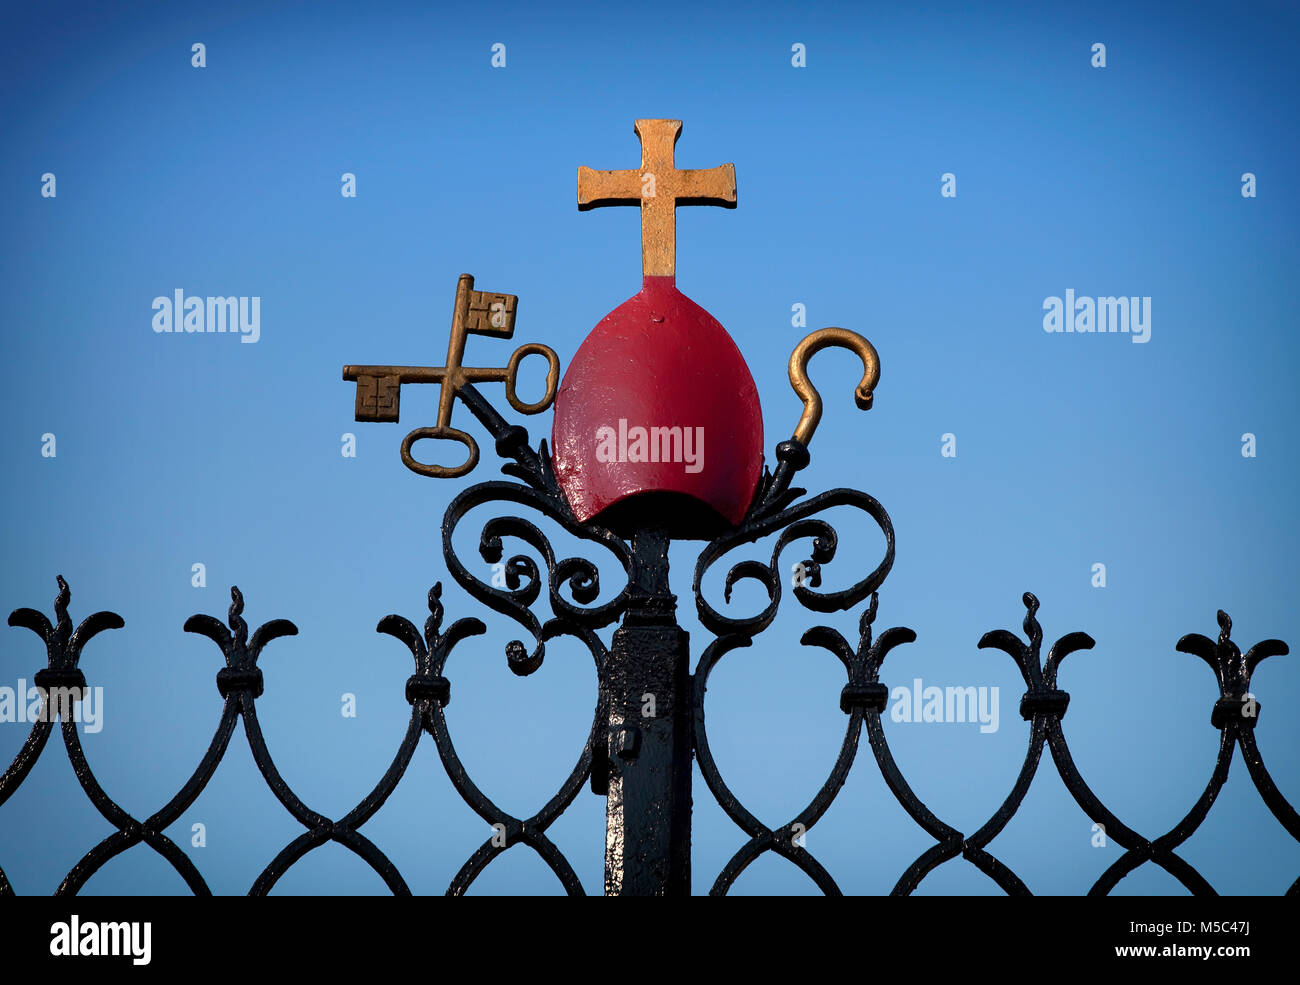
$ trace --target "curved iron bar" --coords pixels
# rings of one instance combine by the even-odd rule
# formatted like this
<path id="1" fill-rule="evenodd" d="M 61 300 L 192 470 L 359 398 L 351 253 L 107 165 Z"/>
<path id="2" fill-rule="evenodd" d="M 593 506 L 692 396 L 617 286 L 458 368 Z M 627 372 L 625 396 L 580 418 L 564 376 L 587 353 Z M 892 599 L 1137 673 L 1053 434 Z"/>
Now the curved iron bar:
<path id="1" fill-rule="evenodd" d="M 1222 738 L 1216 763 L 1207 787 L 1187 814 L 1170 831 L 1154 840 L 1144 838 L 1126 825 L 1101 803 L 1080 774 L 1069 752 L 1061 721 L 1069 702 L 1069 694 L 1056 688 L 1058 666 L 1070 652 L 1091 648 L 1095 643 L 1084 633 L 1071 633 L 1057 641 L 1039 671 L 1039 656 L 1042 634 L 1036 618 L 1039 601 L 1029 592 L 1023 599 L 1027 610 L 1024 626 L 1029 645 L 1003 630 L 986 633 L 979 646 L 1001 648 L 1016 660 L 1029 689 L 1021 700 L 1021 716 L 1032 722 L 1031 753 L 1035 757 L 1041 753 L 1041 743 L 1046 740 L 1061 779 L 1083 811 L 1126 851 L 1098 879 L 1088 894 L 1105 896 L 1122 878 L 1144 862 L 1154 862 L 1181 882 L 1192 894 L 1215 895 L 1214 889 L 1196 869 L 1174 852 L 1202 823 L 1227 778 L 1233 742 L 1226 732 Z M 1210 663 L 1214 667 L 1213 644 L 1203 637 L 1184 637 L 1177 646 L 1181 651 L 1196 652 L 1201 640 L 1211 648 Z M 1228 669 L 1230 683 L 1243 680 Z M 1249 684 L 1247 672 L 1241 692 Z M 1226 641 L 1226 634 L 1220 639 L 1220 648 Z M 1216 706 L 1216 726 L 1220 709 Z M 1283 647 L 1278 641 L 1265 641 Z"/>
<path id="2" fill-rule="evenodd" d="M 449 573 L 473 597 L 524 626 L 536 641 L 531 651 L 520 640 L 510 640 L 506 652 L 509 667 L 521 677 L 532 673 L 541 665 L 545 651 L 541 620 L 530 609 L 541 593 L 542 579 L 537 562 L 527 555 L 513 555 L 504 563 L 505 588 L 499 588 L 473 575 L 454 550 L 453 537 L 459 523 L 473 508 L 492 502 L 509 502 L 537 510 L 575 536 L 605 546 L 614 556 L 630 579 L 633 562 L 632 550 L 623 539 L 605 528 L 576 522 L 561 494 L 555 495 L 524 485 L 496 480 L 473 485 L 456 496 L 447 509 L 442 526 L 443 552 Z M 486 521 L 479 539 L 479 555 L 489 564 L 500 563 L 504 553 L 503 538 L 509 536 L 523 541 L 539 553 L 545 566 L 548 601 L 555 617 L 573 625 L 596 630 L 615 621 L 628 606 L 629 584 L 613 598 L 598 606 L 584 608 L 600 594 L 599 570 L 593 562 L 579 557 L 557 559 L 549 540 L 536 525 L 519 517 L 498 517 Z M 565 600 L 560 588 L 566 583 L 574 601 Z"/>
<path id="3" fill-rule="evenodd" d="M 494 829 L 494 833 L 466 862 L 454 877 L 447 891 L 448 896 L 463 896 L 486 865 L 515 844 L 522 843 L 534 849 L 553 871 L 569 895 L 585 895 L 584 891 L 571 865 L 544 832 L 574 800 L 591 773 L 592 751 L 603 728 L 599 705 L 581 755 L 558 791 L 538 812 L 526 819 L 517 818 L 504 810 L 482 792 L 469 776 L 454 747 L 443 709 L 445 702 L 435 702 L 429 708 L 425 726 L 433 737 L 446 773 L 463 800 Z M 575 637 L 586 645 L 594 660 L 599 680 L 603 674 L 607 654 L 603 643 L 591 629 L 559 619 L 552 619 L 542 627 L 541 637 L 543 641 L 565 635 Z M 446 658 L 445 652 L 435 663 L 437 673 L 441 674 Z"/>
<path id="4" fill-rule="evenodd" d="M 794 541 L 811 537 L 813 541 L 811 557 L 802 562 L 804 582 L 795 586 L 792 593 L 805 608 L 824 613 L 849 609 L 877 590 L 891 570 L 896 549 L 892 522 L 881 504 L 867 493 L 839 487 L 779 511 L 770 511 L 746 520 L 740 527 L 713 540 L 699 553 L 692 588 L 701 622 L 717 636 L 739 634 L 752 637 L 764 631 L 773 621 L 779 608 L 784 578 L 780 561 L 783 551 Z M 887 540 L 885 554 L 876 568 L 856 584 L 837 592 L 820 593 L 811 590 L 820 586 L 822 567 L 834 559 L 838 545 L 836 530 L 825 520 L 813 518 L 813 514 L 837 506 L 851 506 L 861 510 L 874 520 Z M 732 618 L 719 613 L 704 597 L 701 586 L 705 573 L 717 560 L 734 549 L 781 530 L 768 563 L 751 560 L 740 561 L 729 569 L 724 584 L 724 600 L 729 603 L 734 585 L 744 579 L 759 581 L 768 594 L 768 605 L 758 614 L 745 618 Z"/>
<path id="5" fill-rule="evenodd" d="M 856 749 L 860 717 L 851 722 L 831 777 L 815 797 L 812 803 L 788 825 L 775 829 L 765 826 L 741 804 L 722 778 L 710 749 L 705 725 L 704 700 L 709 674 L 724 655 L 734 649 L 752 645 L 751 637 L 735 634 L 714 640 L 702 654 L 696 670 L 693 707 L 695 755 L 702 774 L 711 791 L 728 816 L 750 836 L 750 840 L 738 850 L 716 879 L 709 895 L 724 895 L 747 866 L 764 852 L 773 851 L 789 859 L 810 877 L 826 895 L 843 895 L 828 871 L 799 843 L 799 837 L 826 811 L 844 779 L 834 782 L 836 775 L 847 770 Z M 803 829 L 794 826 L 803 823 Z"/>
<path id="6" fill-rule="evenodd" d="M 1288 654 L 1289 648 L 1281 640 L 1269 639 L 1256 644 L 1244 656 L 1230 638 L 1232 623 L 1225 611 L 1217 611 L 1220 633 L 1217 643 L 1199 634 L 1187 634 L 1178 641 L 1176 649 L 1202 658 L 1216 675 L 1221 693 L 1211 713 L 1211 724 L 1222 732 L 1214 770 L 1200 799 L 1188 814 L 1167 833 L 1151 843 L 1144 840 L 1132 846 L 1120 842 L 1128 850 L 1099 878 L 1089 895 L 1107 894 L 1122 877 L 1145 861 L 1156 861 L 1192 891 L 1201 895 L 1215 895 L 1215 891 L 1203 877 L 1171 850 L 1195 833 L 1227 780 L 1234 744 L 1240 744 L 1249 773 L 1266 804 L 1291 835 L 1300 841 L 1300 817 L 1277 791 L 1254 742 L 1253 731 L 1261 707 L 1250 692 L 1250 679 L 1257 664 L 1267 656 Z M 1287 893 L 1296 893 L 1299 879 Z M 1069 761 L 1061 738 L 1062 755 Z"/>
<path id="7" fill-rule="evenodd" d="M 88 798 L 105 819 L 116 828 L 115 832 L 94 847 L 74 865 L 55 892 L 55 896 L 76 895 L 83 888 L 86 881 L 111 859 L 142 842 L 155 849 L 178 872 L 195 895 L 211 896 L 210 889 L 190 858 L 163 832 L 175 819 L 165 808 L 142 823 L 136 820 L 107 795 L 95 778 L 85 758 L 74 723 L 65 720 L 62 725 L 65 744 L 76 775 Z"/>
<path id="8" fill-rule="evenodd" d="M 1211 885 L 1192 867 L 1172 851 L 1199 828 L 1228 778 L 1234 745 L 1240 744 L 1250 777 L 1269 808 L 1292 836 L 1300 840 L 1300 817 L 1280 795 L 1264 767 L 1252 734 L 1261 707 L 1250 692 L 1250 682 L 1255 666 L 1268 655 L 1286 655 L 1290 650 L 1280 639 L 1263 640 L 1243 655 L 1231 638 L 1231 619 L 1221 609 L 1217 615 L 1221 631 L 1217 643 L 1199 634 L 1187 634 L 1179 640 L 1176 649 L 1202 658 L 1214 672 L 1221 692 L 1211 715 L 1211 724 L 1222 732 L 1214 770 L 1198 802 L 1169 832 L 1152 842 L 1134 837 L 1126 828 L 1120 829 L 1124 839 L 1133 838 L 1133 845 L 1118 837 L 1114 839 L 1128 850 L 1096 881 L 1089 895 L 1105 895 L 1129 872 L 1149 860 L 1161 865 L 1196 895 L 1217 895 Z M 1053 737 L 1053 752 L 1067 786 L 1087 811 L 1070 779 L 1078 777 L 1062 738 Z M 1080 787 L 1092 801 L 1096 800 L 1079 778 Z M 1298 879 L 1287 894 L 1297 893 Z"/>
<path id="9" fill-rule="evenodd" d="M 47 720 L 34 723 L 31 731 L 11 764 L 0 778 L 0 806 L 21 785 L 41 755 L 51 731 L 52 724 Z M 0 896 L 12 896 L 16 893 L 0 865 Z"/>
<path id="10" fill-rule="evenodd" d="M 838 631 L 826 626 L 813 627 L 800 638 L 803 645 L 824 647 L 840 659 L 849 679 L 840 695 L 840 707 L 850 718 L 838 757 L 826 780 L 807 806 L 790 823 L 774 829 L 761 824 L 739 801 L 722 778 L 708 744 L 704 700 L 709 674 L 722 657 L 735 648 L 751 646 L 752 638 L 738 633 L 717 639 L 705 650 L 696 669 L 693 707 L 695 750 L 704 780 L 728 816 L 750 836 L 750 841 L 741 847 L 723 869 L 711 889 L 711 895 L 725 895 L 745 868 L 765 851 L 774 851 L 797 865 L 828 895 L 843 895 L 832 877 L 799 841 L 828 810 L 844 784 L 855 757 L 864 716 L 870 712 L 877 718 L 887 702 L 888 692 L 878 681 L 878 667 L 890 649 L 916 639 L 913 630 L 897 627 L 885 630 L 873 644 L 871 626 L 877 611 L 878 595 L 873 592 L 871 602 L 860 621 L 860 639 L 858 649 L 851 649 Z"/>
<path id="11" fill-rule="evenodd" d="M 51 732 L 55 711 L 62 712 L 70 708 L 51 708 L 50 691 L 61 689 L 75 701 L 81 700 L 85 693 L 86 681 L 79 664 L 82 649 L 88 641 L 103 630 L 122 628 L 125 622 L 118 614 L 107 611 L 96 612 L 84 619 L 74 630 L 67 609 L 71 596 L 68 584 L 61 574 L 55 578 L 59 589 L 54 602 L 56 621 L 53 626 L 42 612 L 28 608 L 15 609 L 8 617 L 8 626 L 28 628 L 41 637 L 46 647 L 47 666 L 34 675 L 33 684 L 40 691 L 41 706 L 38 718 L 16 757 L 0 778 L 0 806 L 4 803 L 24 781 L 43 751 Z M 13 895 L 14 890 L 0 868 L 0 895 Z M 76 772 L 84 787 L 89 773 L 88 766 Z M 75 723 L 65 720 L 65 738 L 69 727 L 76 740 Z M 17 701 L 26 701 L 26 695 L 17 695 Z M 113 804 L 117 811 L 125 815 L 121 808 Z"/>
<path id="12" fill-rule="evenodd" d="M 443 673 L 452 649 L 458 640 L 486 632 L 486 626 L 478 619 L 460 619 L 442 636 L 437 635 L 443 614 L 440 583 L 430 590 L 428 599 L 430 612 L 423 639 L 410 621 L 398 615 L 386 616 L 376 629 L 403 641 L 416 659 L 417 673 L 407 682 L 407 695 L 413 706 L 413 725 L 432 735 L 446 773 L 460 796 L 476 813 L 494 827 L 494 834 L 474 853 L 452 880 L 447 895 L 463 895 L 489 861 L 516 843 L 530 845 L 550 867 L 570 895 L 583 895 L 581 884 L 567 860 L 544 832 L 569 805 L 588 777 L 593 729 L 579 761 L 554 797 L 528 820 L 512 816 L 484 794 L 469 776 L 453 745 L 444 710 L 450 699 L 450 683 Z M 585 643 L 594 658 L 599 676 L 603 668 L 604 646 L 594 632 L 559 619 L 549 621 L 539 632 L 544 641 L 563 635 L 573 635 Z"/>
<path id="13" fill-rule="evenodd" d="M 410 621 L 392 613 L 379 621 L 376 631 L 391 636 L 406 644 L 414 659 L 416 672 L 407 680 L 405 692 L 413 711 L 407 731 L 389 768 L 369 794 L 351 811 L 336 823 L 321 818 L 279 854 L 259 877 L 252 890 L 253 895 L 264 895 L 290 866 L 309 851 L 331 839 L 358 853 L 381 877 L 395 895 L 410 895 L 410 891 L 401 875 L 387 856 L 357 830 L 381 808 L 406 773 L 423 731 L 427 729 L 435 708 L 439 711 L 450 699 L 450 683 L 441 674 L 451 650 L 463 640 L 487 632 L 481 620 L 470 618 L 457 620 L 441 633 L 445 611 L 441 601 L 442 583 L 435 583 L 426 596 L 429 614 L 425 622 L 423 637 Z M 285 807 L 294 813 L 294 808 L 285 802 Z"/>
<path id="14" fill-rule="evenodd" d="M 218 688 L 228 707 L 242 717 L 253 760 L 277 800 L 308 831 L 280 853 L 255 880 L 249 895 L 265 895 L 289 865 L 311 849 L 332 840 L 354 852 L 375 870 L 395 894 L 409 894 L 409 890 L 394 866 L 381 851 L 355 829 L 379 808 L 402 774 L 391 770 L 362 805 L 370 808 L 363 813 L 360 806 L 337 823 L 307 807 L 280 774 L 269 751 L 256 714 L 255 701 L 263 692 L 263 676 L 256 663 L 264 646 L 275 638 L 297 634 L 296 625 L 280 618 L 262 625 L 248 639 L 248 627 L 242 617 L 243 598 L 237 587 L 231 587 L 232 602 L 228 614 L 229 630 L 212 616 L 196 615 L 185 622 L 184 630 L 209 637 L 221 648 L 227 664 L 217 675 Z"/>
<path id="15" fill-rule="evenodd" d="M 43 749 L 56 714 L 62 718 L 62 734 L 74 773 L 92 805 L 115 829 L 115 833 L 96 846 L 73 867 L 56 890 L 55 895 L 74 894 L 105 862 L 142 841 L 148 844 L 173 866 L 195 894 L 210 895 L 207 885 L 190 859 L 162 832 L 175 817 L 162 817 L 164 811 L 141 823 L 103 791 L 85 757 L 70 706 L 52 707 L 51 696 L 61 689 L 75 701 L 83 700 L 87 683 L 78 663 L 81 651 L 88 640 L 104 629 L 124 627 L 124 620 L 113 612 L 96 612 L 84 620 L 74 632 L 67 611 L 71 591 L 63 577 L 58 577 L 59 592 L 55 601 L 56 623 L 53 627 L 43 614 L 31 609 L 17 609 L 9 616 L 9 625 L 27 627 L 43 637 L 47 646 L 47 668 L 35 674 L 34 682 L 41 694 L 40 720 L 12 766 L 0 780 L 0 804 L 21 783 Z"/>

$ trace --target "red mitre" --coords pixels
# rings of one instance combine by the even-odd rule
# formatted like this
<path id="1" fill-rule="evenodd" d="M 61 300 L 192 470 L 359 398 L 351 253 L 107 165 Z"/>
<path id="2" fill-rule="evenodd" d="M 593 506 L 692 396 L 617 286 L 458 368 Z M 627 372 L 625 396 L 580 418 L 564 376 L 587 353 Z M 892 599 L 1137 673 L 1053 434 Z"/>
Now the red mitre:
<path id="1" fill-rule="evenodd" d="M 732 338 L 715 318 L 676 288 L 674 276 L 645 276 L 642 290 L 602 319 L 584 341 L 568 367 L 556 396 L 552 435 L 553 463 L 558 479 L 579 522 L 635 511 L 649 493 L 660 503 L 670 503 L 670 526 L 688 527 L 706 537 L 725 524 L 738 525 L 749 506 L 763 467 L 763 425 L 757 390 L 747 366 Z"/>

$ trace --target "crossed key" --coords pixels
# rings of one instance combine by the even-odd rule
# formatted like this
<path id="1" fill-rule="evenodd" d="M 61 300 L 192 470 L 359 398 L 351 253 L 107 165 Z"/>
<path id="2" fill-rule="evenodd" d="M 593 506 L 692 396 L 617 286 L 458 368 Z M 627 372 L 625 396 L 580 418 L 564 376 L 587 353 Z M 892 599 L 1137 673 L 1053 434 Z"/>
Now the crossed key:
<path id="1" fill-rule="evenodd" d="M 479 461 L 479 447 L 472 436 L 451 426 L 452 403 L 462 387 L 475 382 L 505 382 L 507 400 L 518 413 L 535 414 L 546 410 L 554 400 L 559 380 L 559 358 L 552 348 L 540 343 L 523 344 L 513 352 L 506 366 L 494 369 L 462 366 L 467 333 L 512 338 L 518 297 L 473 290 L 474 278 L 463 273 L 458 280 L 446 365 L 439 367 L 344 365 L 343 380 L 356 382 L 355 420 L 359 422 L 398 422 L 401 384 L 440 383 L 441 389 L 436 426 L 415 428 L 402 440 L 401 453 L 403 464 L 418 474 L 440 478 L 461 477 L 474 469 Z M 519 364 L 529 354 L 543 354 L 549 363 L 546 393 L 540 401 L 530 404 L 517 399 L 516 386 Z M 459 466 L 449 467 L 418 462 L 411 454 L 412 443 L 423 438 L 455 440 L 468 448 L 467 460 Z"/>

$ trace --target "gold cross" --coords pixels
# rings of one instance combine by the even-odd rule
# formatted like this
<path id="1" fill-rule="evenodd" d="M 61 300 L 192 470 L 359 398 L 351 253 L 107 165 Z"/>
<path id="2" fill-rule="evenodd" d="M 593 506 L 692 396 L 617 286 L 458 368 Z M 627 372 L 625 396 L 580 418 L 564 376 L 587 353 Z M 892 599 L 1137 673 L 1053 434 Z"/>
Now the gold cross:
<path id="1" fill-rule="evenodd" d="M 555 397 L 559 374 L 559 358 L 550 347 L 537 343 L 524 344 L 514 351 L 505 367 L 482 368 L 462 366 L 467 333 L 512 338 L 518 297 L 473 290 L 474 280 L 470 274 L 461 274 L 458 283 L 445 367 L 351 365 L 343 366 L 343 380 L 356 382 L 355 421 L 398 422 L 402 383 L 441 383 L 437 426 L 413 429 L 402 442 L 401 459 L 411 470 L 426 476 L 445 478 L 461 476 L 472 470 L 479 460 L 479 448 L 471 435 L 450 426 L 453 401 L 462 387 L 473 382 L 505 381 L 507 401 L 517 412 L 536 415 L 549 407 Z M 457 441 L 468 448 L 468 457 L 462 465 L 451 467 L 421 463 L 411 456 L 411 444 L 423 438 L 443 438 Z M 533 404 L 522 403 L 516 392 L 518 368 L 523 357 L 539 353 L 548 359 L 547 391 L 541 400 Z"/>
<path id="2" fill-rule="evenodd" d="M 730 163 L 708 169 L 677 170 L 674 161 L 674 148 L 682 128 L 681 120 L 650 119 L 636 121 L 634 127 L 642 146 L 641 170 L 599 171 L 583 166 L 578 169 L 578 206 L 580 211 L 607 206 L 641 205 L 642 224 L 643 276 L 675 276 L 675 210 L 677 206 L 708 205 L 736 208 L 737 194 L 734 165 Z"/>

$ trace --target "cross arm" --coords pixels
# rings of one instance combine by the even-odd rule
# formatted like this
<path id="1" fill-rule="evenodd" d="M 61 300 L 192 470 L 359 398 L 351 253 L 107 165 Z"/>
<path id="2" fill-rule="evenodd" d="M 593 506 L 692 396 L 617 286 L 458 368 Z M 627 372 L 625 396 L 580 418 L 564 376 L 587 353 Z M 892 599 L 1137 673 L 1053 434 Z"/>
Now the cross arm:
<path id="1" fill-rule="evenodd" d="M 600 207 L 634 205 L 640 204 L 642 189 L 640 171 L 600 171 L 581 165 L 578 169 L 577 195 L 579 211 L 585 211 Z"/>
<path id="2" fill-rule="evenodd" d="M 676 197 L 678 205 L 711 205 L 734 209 L 737 205 L 737 186 L 734 165 L 730 163 L 707 169 L 691 169 L 679 171 L 676 176 Z"/>

